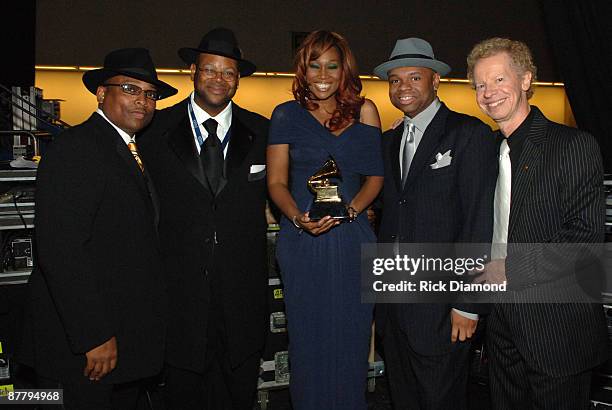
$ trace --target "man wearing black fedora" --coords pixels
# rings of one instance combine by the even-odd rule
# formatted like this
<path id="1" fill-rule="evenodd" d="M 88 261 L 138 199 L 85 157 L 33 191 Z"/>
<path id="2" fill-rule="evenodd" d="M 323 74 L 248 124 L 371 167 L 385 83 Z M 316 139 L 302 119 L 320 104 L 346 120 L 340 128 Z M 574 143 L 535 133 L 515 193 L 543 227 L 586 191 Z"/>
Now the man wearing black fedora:
<path id="1" fill-rule="evenodd" d="M 389 82 L 389 96 L 392 104 L 405 114 L 402 125 L 383 133 L 383 158 L 385 165 L 385 179 L 383 191 L 383 214 L 379 232 L 379 243 L 490 243 L 492 231 L 492 198 L 495 182 L 495 148 L 489 127 L 476 118 L 452 111 L 436 97 L 441 78 L 450 72 L 450 66 L 435 58 L 431 45 L 420 38 L 398 39 L 388 61 L 375 68 L 375 75 Z M 428 410 L 465 409 L 469 346 L 478 321 L 478 307 L 448 300 L 446 304 L 377 304 L 377 329 L 383 337 L 385 360 L 394 408 Z"/>
<path id="2" fill-rule="evenodd" d="M 260 354 L 263 347 L 266 325 L 266 235 L 265 204 L 266 200 L 265 165 L 268 119 L 241 108 L 232 102 L 241 78 L 252 74 L 256 67 L 243 57 L 233 32 L 224 28 L 217 28 L 205 34 L 197 48 L 180 48 L 179 55 L 190 67 L 194 90 L 185 100 L 156 114 L 153 124 L 139 142 L 152 174 L 160 199 L 160 235 L 165 256 L 171 318 L 168 329 L 166 357 L 166 387 L 167 407 L 174 409 L 251 409 L 255 396 Z"/>
<path id="3" fill-rule="evenodd" d="M 89 119 L 57 136 L 43 157 L 38 169 L 36 203 L 36 223 L 37 265 L 31 277 L 23 356 L 35 368 L 40 380 L 40 388 L 63 388 L 65 409 L 134 409 L 137 403 L 141 380 L 159 373 L 163 365 L 166 319 L 166 296 L 156 226 L 157 203 L 154 190 L 149 181 L 147 167 L 139 156 L 133 139 L 152 119 L 157 100 L 173 95 L 178 91 L 158 79 L 148 50 L 140 48 L 114 50 L 106 56 L 103 68 L 86 72 L 82 78 L 86 88 L 97 97 L 98 108 Z"/>

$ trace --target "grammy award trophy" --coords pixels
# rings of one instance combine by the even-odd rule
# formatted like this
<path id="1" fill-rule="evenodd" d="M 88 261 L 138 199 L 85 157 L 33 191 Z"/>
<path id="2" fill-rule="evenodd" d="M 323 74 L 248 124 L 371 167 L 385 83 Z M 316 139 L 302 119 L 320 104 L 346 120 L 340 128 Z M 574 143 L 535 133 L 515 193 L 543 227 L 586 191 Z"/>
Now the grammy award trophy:
<path id="1" fill-rule="evenodd" d="M 307 184 L 309 190 L 315 194 L 315 200 L 309 212 L 309 218 L 315 221 L 319 220 L 328 215 L 335 219 L 351 219 L 346 205 L 338 194 L 338 185 L 331 183 L 329 178 L 336 178 L 341 179 L 341 173 L 334 159 L 330 157 L 320 169 L 308 179 Z"/>

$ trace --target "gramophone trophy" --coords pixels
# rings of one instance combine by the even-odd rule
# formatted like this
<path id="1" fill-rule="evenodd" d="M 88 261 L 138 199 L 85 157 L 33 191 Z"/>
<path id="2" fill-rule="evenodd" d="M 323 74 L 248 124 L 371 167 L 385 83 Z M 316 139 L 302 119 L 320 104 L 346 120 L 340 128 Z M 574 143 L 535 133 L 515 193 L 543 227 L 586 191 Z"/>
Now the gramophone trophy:
<path id="1" fill-rule="evenodd" d="M 335 219 L 350 219 L 346 204 L 343 202 L 338 193 L 338 185 L 330 183 L 329 178 L 336 178 L 341 179 L 340 171 L 334 159 L 330 157 L 318 171 L 308 179 L 307 184 L 309 190 L 315 194 L 315 200 L 309 212 L 309 218 L 314 221 L 319 220 L 328 215 Z"/>

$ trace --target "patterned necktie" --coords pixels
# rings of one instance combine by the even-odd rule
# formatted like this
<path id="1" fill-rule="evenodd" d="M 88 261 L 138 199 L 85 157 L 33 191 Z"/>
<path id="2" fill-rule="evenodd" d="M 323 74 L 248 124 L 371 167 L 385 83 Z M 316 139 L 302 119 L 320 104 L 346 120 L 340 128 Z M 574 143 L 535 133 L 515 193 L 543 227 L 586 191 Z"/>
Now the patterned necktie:
<path id="1" fill-rule="evenodd" d="M 132 154 L 137 164 L 141 171 L 142 172 L 144 172 L 144 168 L 143 163 L 138 152 L 136 144 L 134 140 L 132 139 L 128 144 L 128 148 Z"/>
<path id="2" fill-rule="evenodd" d="M 208 136 L 202 145 L 200 156 L 203 166 L 204 171 L 207 177 L 210 186 L 213 193 L 216 193 L 223 171 L 223 165 L 224 159 L 221 144 L 217 135 L 217 130 L 218 124 L 216 120 L 210 118 L 203 123 L 204 127 L 208 133 Z"/>
<path id="3" fill-rule="evenodd" d="M 491 259 L 504 259 L 507 255 L 507 248 L 509 219 L 511 196 L 511 163 L 509 154 L 510 148 L 505 137 L 500 147 L 499 160 L 499 172 L 495 191 L 494 206 L 494 218 L 493 247 L 491 253 Z"/>
<path id="4" fill-rule="evenodd" d="M 414 136 L 415 132 L 415 125 L 407 118 L 405 118 L 404 123 L 404 135 L 405 141 L 402 156 L 402 186 L 405 185 L 410 168 L 411 163 L 413 159 L 415 152 L 415 140 Z"/>

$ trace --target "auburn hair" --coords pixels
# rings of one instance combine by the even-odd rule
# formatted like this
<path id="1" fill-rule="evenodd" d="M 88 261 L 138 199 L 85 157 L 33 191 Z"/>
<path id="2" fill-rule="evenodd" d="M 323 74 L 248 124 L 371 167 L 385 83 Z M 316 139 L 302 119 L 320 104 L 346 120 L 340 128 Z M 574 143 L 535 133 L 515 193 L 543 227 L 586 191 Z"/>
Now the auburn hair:
<path id="1" fill-rule="evenodd" d="M 306 72 L 311 61 L 315 60 L 334 46 L 340 55 L 341 76 L 338 89 L 334 97 L 337 103 L 336 108 L 331 117 L 324 125 L 331 131 L 342 129 L 359 117 L 359 112 L 365 100 L 360 94 L 362 90 L 362 86 L 355 59 L 346 39 L 337 33 L 323 30 L 318 30 L 310 33 L 303 41 L 296 54 L 294 62 L 295 70 L 295 77 L 292 87 L 294 98 L 305 108 L 311 111 L 317 109 L 318 105 L 314 99 L 306 79 Z"/>

